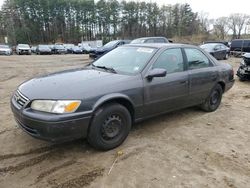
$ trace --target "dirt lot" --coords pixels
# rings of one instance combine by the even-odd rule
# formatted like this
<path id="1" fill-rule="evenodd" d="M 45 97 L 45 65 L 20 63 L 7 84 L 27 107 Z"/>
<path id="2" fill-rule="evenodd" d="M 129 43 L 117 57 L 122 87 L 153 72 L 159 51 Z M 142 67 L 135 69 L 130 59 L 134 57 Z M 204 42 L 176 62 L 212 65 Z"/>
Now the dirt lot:
<path id="1" fill-rule="evenodd" d="M 247 188 L 250 184 L 250 82 L 240 82 L 236 78 L 236 83 L 232 90 L 225 94 L 220 108 L 215 113 L 205 113 L 196 108 L 191 108 L 172 113 L 143 122 L 134 126 L 128 138 L 123 145 L 113 151 L 101 152 L 92 149 L 84 140 L 80 140 L 68 143 L 54 145 L 33 138 L 20 130 L 13 119 L 9 104 L 10 95 L 20 83 L 34 76 L 61 70 L 82 67 L 88 61 L 87 56 L 78 55 L 57 56 L 22 56 L 0 57 L 0 107 L 1 111 L 0 118 L 0 188 L 55 187 L 118 187 L 183 187 L 187 188 L 192 187 L 198 188 L 211 187 L 236 187 Z M 227 61 L 237 69 L 240 59 L 232 59 Z M 117 151 L 123 151 L 122 155 L 119 155 L 110 173 L 108 173 L 117 156 Z"/>

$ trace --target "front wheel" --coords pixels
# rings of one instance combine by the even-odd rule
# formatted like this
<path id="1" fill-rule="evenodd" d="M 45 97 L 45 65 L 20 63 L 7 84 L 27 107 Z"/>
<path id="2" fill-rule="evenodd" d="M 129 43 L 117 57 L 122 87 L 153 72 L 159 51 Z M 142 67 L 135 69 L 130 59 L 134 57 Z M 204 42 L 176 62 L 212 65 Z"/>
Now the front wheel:
<path id="1" fill-rule="evenodd" d="M 222 88 L 218 83 L 212 90 L 210 93 L 210 94 L 203 104 L 201 106 L 202 109 L 207 112 L 212 112 L 216 110 L 220 105 L 222 97 L 223 92 Z"/>
<path id="2" fill-rule="evenodd" d="M 227 60 L 229 58 L 229 54 L 227 53 L 226 52 L 224 59 L 225 60 Z"/>
<path id="3" fill-rule="evenodd" d="M 100 108 L 95 112 L 94 117 L 91 124 L 89 128 L 88 137 L 88 142 L 95 148 L 101 150 L 109 150 L 114 148 L 117 147 L 123 143 L 123 142 L 127 137 L 131 128 L 132 120 L 131 121 L 131 116 L 127 108 L 119 104 L 114 103 L 114 104 L 105 105 Z"/>

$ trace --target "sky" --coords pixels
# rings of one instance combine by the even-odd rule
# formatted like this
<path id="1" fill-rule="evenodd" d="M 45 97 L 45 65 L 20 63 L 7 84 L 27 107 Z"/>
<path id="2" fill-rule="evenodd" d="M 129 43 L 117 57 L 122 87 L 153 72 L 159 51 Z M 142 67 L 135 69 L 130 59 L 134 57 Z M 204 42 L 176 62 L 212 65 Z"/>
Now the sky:
<path id="1" fill-rule="evenodd" d="M 228 16 L 232 13 L 240 13 L 249 14 L 250 1 L 248 0 L 239 0 L 235 1 L 225 0 L 134 0 L 137 1 L 155 2 L 161 5 L 165 4 L 166 5 L 171 4 L 182 3 L 186 3 L 190 4 L 194 12 L 196 12 L 200 13 L 201 12 L 208 13 L 208 16 L 210 19 L 214 19 L 219 17 Z M 0 8 L 2 5 L 4 0 L 0 0 Z"/>

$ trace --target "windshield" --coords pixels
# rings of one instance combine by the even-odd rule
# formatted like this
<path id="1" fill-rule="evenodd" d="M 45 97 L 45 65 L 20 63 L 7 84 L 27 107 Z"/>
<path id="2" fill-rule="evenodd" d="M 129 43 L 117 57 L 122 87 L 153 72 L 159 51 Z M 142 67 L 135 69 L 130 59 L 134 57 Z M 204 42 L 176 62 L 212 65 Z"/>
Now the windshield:
<path id="1" fill-rule="evenodd" d="M 217 44 L 206 44 L 199 46 L 203 49 L 210 50 L 210 51 L 214 50 L 214 49 Z"/>
<path id="2" fill-rule="evenodd" d="M 18 46 L 22 48 L 30 48 L 28 44 L 19 44 Z"/>
<path id="3" fill-rule="evenodd" d="M 120 47 L 113 50 L 100 58 L 93 63 L 93 66 L 100 67 L 113 68 L 116 72 L 120 73 L 119 72 L 127 74 L 135 74 L 141 71 L 145 66 L 150 59 L 154 54 L 157 50 L 155 48 L 141 47 Z"/>
<path id="4" fill-rule="evenodd" d="M 137 44 L 144 43 L 145 39 L 136 39 L 132 41 L 131 44 Z"/>
<path id="5" fill-rule="evenodd" d="M 8 49 L 10 47 L 7 45 L 0 45 L 0 48 L 4 48 Z"/>
<path id="6" fill-rule="evenodd" d="M 112 41 L 104 45 L 104 48 L 110 48 L 117 44 L 119 42 L 117 41 Z"/>

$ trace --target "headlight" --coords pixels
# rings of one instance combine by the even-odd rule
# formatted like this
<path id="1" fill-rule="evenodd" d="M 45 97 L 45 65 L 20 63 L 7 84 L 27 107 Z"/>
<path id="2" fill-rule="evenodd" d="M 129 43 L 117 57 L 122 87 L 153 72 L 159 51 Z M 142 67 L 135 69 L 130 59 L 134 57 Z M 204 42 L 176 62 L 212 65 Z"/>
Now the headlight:
<path id="1" fill-rule="evenodd" d="M 34 100 L 31 105 L 31 108 L 35 110 L 40 111 L 52 113 L 61 113 L 59 114 L 66 113 L 72 113 L 76 111 L 80 105 L 81 103 L 81 101 L 77 100 L 60 100 L 56 101 L 52 100 Z"/>

